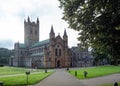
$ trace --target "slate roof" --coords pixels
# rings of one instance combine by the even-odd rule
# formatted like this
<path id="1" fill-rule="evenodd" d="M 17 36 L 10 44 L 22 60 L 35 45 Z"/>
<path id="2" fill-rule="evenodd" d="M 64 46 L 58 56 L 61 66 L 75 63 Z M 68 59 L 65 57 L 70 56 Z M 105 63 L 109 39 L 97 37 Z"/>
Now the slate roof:
<path id="1" fill-rule="evenodd" d="M 40 46 L 44 45 L 49 44 L 49 39 L 45 40 L 44 40 L 36 43 L 31 46 L 33 47 L 31 48 Z"/>
<path id="2" fill-rule="evenodd" d="M 48 44 L 49 44 L 49 39 L 46 40 L 45 40 L 38 42 L 34 43 L 31 47 L 31 48 L 41 46 Z M 19 48 L 24 48 L 25 50 L 26 46 L 26 45 L 21 43 L 19 43 Z"/>
<path id="3" fill-rule="evenodd" d="M 21 44 L 20 42 L 19 47 L 20 48 L 26 48 L 26 45 L 25 44 Z"/>
<path id="4" fill-rule="evenodd" d="M 32 56 L 44 56 L 44 52 L 40 53 L 36 53 L 31 55 Z"/>

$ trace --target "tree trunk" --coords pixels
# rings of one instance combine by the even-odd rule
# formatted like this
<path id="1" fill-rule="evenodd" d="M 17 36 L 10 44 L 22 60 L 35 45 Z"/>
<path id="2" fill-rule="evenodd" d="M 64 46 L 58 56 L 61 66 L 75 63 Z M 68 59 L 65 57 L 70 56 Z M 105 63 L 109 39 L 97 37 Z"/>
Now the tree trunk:
<path id="1" fill-rule="evenodd" d="M 115 60 L 115 65 L 118 66 L 118 59 Z"/>

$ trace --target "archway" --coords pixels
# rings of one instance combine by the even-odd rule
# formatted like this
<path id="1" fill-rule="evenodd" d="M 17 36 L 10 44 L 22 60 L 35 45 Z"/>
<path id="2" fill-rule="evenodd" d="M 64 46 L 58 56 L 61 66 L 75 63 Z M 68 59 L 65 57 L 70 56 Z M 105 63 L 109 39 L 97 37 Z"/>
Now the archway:
<path id="1" fill-rule="evenodd" d="M 57 66 L 59 69 L 60 65 L 60 60 L 58 60 L 57 62 Z"/>

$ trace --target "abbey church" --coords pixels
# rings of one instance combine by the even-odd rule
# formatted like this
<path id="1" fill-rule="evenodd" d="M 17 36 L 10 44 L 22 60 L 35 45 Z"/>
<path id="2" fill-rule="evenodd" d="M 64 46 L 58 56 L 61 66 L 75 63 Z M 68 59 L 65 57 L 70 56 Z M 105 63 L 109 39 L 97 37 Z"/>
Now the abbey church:
<path id="1" fill-rule="evenodd" d="M 41 41 L 39 41 L 39 19 L 37 18 L 36 22 L 31 22 L 30 18 L 28 16 L 28 19 L 24 21 L 24 44 L 18 42 L 14 44 L 14 49 L 15 53 L 14 58 L 10 59 L 12 60 L 11 63 L 12 66 L 24 67 L 41 68 L 50 68 L 63 67 L 67 67 L 71 65 L 71 58 L 70 51 L 68 47 L 68 38 L 66 30 L 64 30 L 64 33 L 62 38 L 58 33 L 58 36 L 55 36 L 55 34 L 53 26 L 51 26 L 50 33 L 48 34 L 49 36 L 49 38 Z"/>

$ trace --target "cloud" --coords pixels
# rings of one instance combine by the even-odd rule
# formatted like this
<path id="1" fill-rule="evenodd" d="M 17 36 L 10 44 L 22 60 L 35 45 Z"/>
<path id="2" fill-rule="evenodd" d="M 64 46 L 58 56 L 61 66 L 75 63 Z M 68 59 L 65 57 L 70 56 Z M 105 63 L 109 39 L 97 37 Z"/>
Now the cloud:
<path id="1" fill-rule="evenodd" d="M 4 48 L 13 49 L 14 44 L 13 40 L 8 39 L 4 39 L 2 40 L 1 38 L 0 43 L 0 48 Z"/>
<path id="2" fill-rule="evenodd" d="M 65 27 L 67 30 L 68 35 L 69 39 L 69 45 L 72 46 L 76 44 L 77 44 L 77 32 L 74 31 L 70 29 L 67 29 L 68 25 L 65 21 L 61 19 L 62 17 L 62 11 L 59 7 L 58 8 L 59 4 L 58 0 L 0 0 L 0 39 L 10 39 L 14 41 L 12 42 L 18 42 L 18 41 L 23 43 L 24 41 L 24 19 L 28 19 L 27 18 L 29 15 L 31 19 L 31 21 L 36 21 L 36 18 L 39 17 L 40 23 L 40 40 L 48 39 L 49 38 L 49 34 L 51 27 L 51 25 L 53 25 L 56 35 L 58 35 L 58 33 L 62 33 L 60 34 L 62 37 L 64 30 Z"/>

